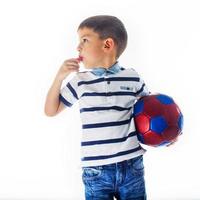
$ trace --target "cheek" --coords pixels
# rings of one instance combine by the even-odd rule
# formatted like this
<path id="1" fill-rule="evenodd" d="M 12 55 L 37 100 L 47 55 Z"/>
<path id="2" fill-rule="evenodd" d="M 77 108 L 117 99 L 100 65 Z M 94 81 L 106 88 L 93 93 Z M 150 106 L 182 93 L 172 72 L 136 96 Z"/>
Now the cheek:
<path id="1" fill-rule="evenodd" d="M 97 51 L 97 49 L 90 49 L 85 53 L 87 54 L 89 58 L 93 59 L 97 59 L 100 55 L 100 51 Z"/>
<path id="2" fill-rule="evenodd" d="M 99 56 L 103 55 L 103 52 L 102 47 L 97 47 L 93 49 L 93 54 L 94 54 L 99 57 Z"/>
<path id="3" fill-rule="evenodd" d="M 83 49 L 84 51 L 84 56 L 85 54 L 88 58 L 92 59 L 96 59 L 95 60 L 102 57 L 103 54 L 102 45 L 96 45 L 94 46 L 88 46 Z"/>

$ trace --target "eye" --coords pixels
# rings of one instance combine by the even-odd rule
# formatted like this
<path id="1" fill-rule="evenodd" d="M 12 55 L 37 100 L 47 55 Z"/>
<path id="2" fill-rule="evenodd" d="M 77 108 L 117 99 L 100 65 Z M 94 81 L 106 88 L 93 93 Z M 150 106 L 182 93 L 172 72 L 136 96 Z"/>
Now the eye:
<path id="1" fill-rule="evenodd" d="M 84 43 L 88 41 L 86 38 L 84 38 L 82 39 L 83 43 Z"/>

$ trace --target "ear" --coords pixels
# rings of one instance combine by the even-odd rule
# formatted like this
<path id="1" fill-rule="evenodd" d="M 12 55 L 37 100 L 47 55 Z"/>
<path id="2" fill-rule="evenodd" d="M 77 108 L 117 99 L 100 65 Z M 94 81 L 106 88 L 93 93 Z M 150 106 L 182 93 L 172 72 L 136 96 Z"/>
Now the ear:
<path id="1" fill-rule="evenodd" d="M 104 50 L 112 50 L 114 47 L 114 42 L 112 38 L 107 38 L 104 42 Z"/>

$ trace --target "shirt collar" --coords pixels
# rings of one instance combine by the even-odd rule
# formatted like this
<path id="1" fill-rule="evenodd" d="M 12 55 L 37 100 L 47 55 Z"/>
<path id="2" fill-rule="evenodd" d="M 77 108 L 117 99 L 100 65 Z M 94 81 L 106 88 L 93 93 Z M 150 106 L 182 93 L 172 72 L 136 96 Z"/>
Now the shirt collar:
<path id="1" fill-rule="evenodd" d="M 106 74 L 108 75 L 110 74 L 114 74 L 118 73 L 121 69 L 121 68 L 118 63 L 118 60 L 117 62 L 112 65 L 112 66 L 107 69 L 102 67 L 97 67 L 93 68 L 91 72 L 97 76 L 102 76 Z"/>

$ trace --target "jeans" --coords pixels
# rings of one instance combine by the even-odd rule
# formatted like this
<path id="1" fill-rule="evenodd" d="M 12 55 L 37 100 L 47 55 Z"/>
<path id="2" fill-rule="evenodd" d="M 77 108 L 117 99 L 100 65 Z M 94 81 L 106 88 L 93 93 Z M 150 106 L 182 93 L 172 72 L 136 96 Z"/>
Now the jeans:
<path id="1" fill-rule="evenodd" d="M 85 196 L 86 200 L 113 200 L 115 196 L 116 200 L 146 200 L 146 193 L 145 186 L 144 173 L 143 156 L 138 156 L 138 157 L 128 160 L 112 164 L 99 166 L 86 167 L 82 167 L 83 171 L 82 174 L 82 178 L 85 188 Z"/>

